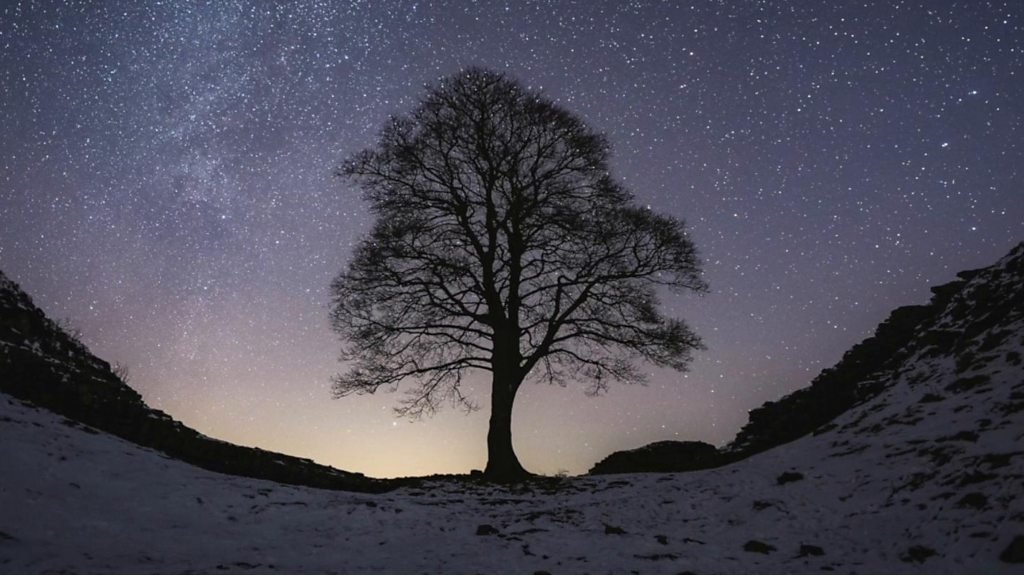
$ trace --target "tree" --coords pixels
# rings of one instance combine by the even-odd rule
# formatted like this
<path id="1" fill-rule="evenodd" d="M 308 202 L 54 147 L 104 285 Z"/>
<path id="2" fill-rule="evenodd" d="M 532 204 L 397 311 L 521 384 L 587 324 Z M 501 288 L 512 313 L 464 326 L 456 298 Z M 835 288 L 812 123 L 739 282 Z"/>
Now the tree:
<path id="1" fill-rule="evenodd" d="M 591 394 L 601 393 L 611 381 L 642 382 L 637 359 L 684 371 L 701 339 L 682 321 L 664 316 L 658 309 L 658 287 L 704 292 L 698 256 L 680 221 L 635 205 L 631 195 L 609 175 L 607 141 L 566 110 L 500 73 L 473 68 L 443 79 L 430 88 L 410 115 L 390 119 L 376 145 L 344 161 L 338 175 L 356 180 L 377 219 L 368 236 L 360 241 L 348 266 L 332 283 L 331 322 L 343 341 L 342 360 L 354 362 L 349 370 L 333 379 L 335 397 L 410 385 L 399 414 L 422 417 L 446 403 L 475 408 L 460 386 L 471 371 L 490 371 L 492 382 L 486 475 L 500 480 L 527 476 L 513 449 L 511 428 L 513 401 L 526 378 L 556 383 L 585 381 Z"/>

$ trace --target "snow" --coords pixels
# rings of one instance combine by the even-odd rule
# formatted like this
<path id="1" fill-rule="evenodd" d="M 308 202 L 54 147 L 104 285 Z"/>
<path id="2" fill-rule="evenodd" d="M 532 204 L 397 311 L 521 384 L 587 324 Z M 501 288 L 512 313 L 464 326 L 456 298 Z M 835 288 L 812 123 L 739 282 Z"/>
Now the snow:
<path id="1" fill-rule="evenodd" d="M 958 357 L 938 353 L 922 341 L 907 348 L 907 360 L 874 377 L 887 385 L 880 395 L 839 417 L 828 430 L 719 469 L 685 473 L 544 479 L 527 485 L 502 487 L 461 480 L 428 480 L 389 493 L 373 495 L 303 488 L 210 473 L 0 394 L 0 572 L 357 572 L 361 573 L 572 572 L 712 573 L 757 572 L 1012 573 L 1022 568 L 998 559 L 1013 538 L 1024 534 L 1024 361 L 1024 318 L 1017 303 L 998 323 L 962 341 Z M 965 334 L 965 321 L 953 309 L 980 305 L 1001 279 L 997 273 L 973 278 L 933 329 Z"/>
<path id="2" fill-rule="evenodd" d="M 695 473 L 556 479 L 529 488 L 509 489 L 451 481 L 433 481 L 381 495 L 324 491 L 227 476 L 204 471 L 3 396 L 0 400 L 0 486 L 0 570 L 43 572 L 203 572 L 224 571 L 351 572 L 715 572 L 973 572 L 1010 572 L 1013 565 L 998 562 L 998 555 L 1015 534 L 1024 533 L 1020 495 L 1021 459 L 1017 457 L 987 497 L 993 506 L 980 510 L 956 506 L 959 496 L 936 498 L 950 487 L 934 482 L 913 491 L 902 486 L 916 474 L 938 470 L 912 450 L 917 440 L 952 434 L 975 416 L 968 411 L 948 413 L 876 438 L 859 431 L 893 415 L 906 416 L 901 396 L 914 395 L 908 388 L 893 387 L 875 402 L 841 418 L 836 433 L 807 438 L 725 468 Z M 993 443 L 967 443 L 957 461 L 938 469 L 956 475 L 977 455 L 1019 449 L 1021 426 L 992 430 Z M 903 561 L 915 545 L 936 553 L 921 564 Z M 767 554 L 743 550 L 752 539 L 776 548 Z M 801 480 L 779 484 L 783 472 L 803 473 Z M 799 555 L 808 545 L 820 548 L 823 556 Z M 493 527 L 497 534 L 477 535 L 482 525 Z M 1000 369 L 1006 379 L 1021 372 Z"/>

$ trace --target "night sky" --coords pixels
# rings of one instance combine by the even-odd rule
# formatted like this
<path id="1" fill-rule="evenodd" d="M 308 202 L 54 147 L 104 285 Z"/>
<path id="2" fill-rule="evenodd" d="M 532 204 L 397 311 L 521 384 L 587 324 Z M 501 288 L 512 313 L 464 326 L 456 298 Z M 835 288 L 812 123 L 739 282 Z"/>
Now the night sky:
<path id="1" fill-rule="evenodd" d="M 665 439 L 728 442 L 745 421 L 747 410 L 801 387 L 865 336 L 896 306 L 927 302 L 930 286 L 951 280 L 956 271 L 991 264 L 1024 237 L 1024 4 L 1021 0 L 590 2 L 177 2 L 0 2 L 0 267 L 52 317 L 69 319 L 95 354 L 128 367 L 131 385 L 153 406 L 213 437 L 307 457 L 341 468 L 381 476 L 467 471 L 484 466 L 487 413 L 449 410 L 425 421 L 398 420 L 390 410 L 401 394 L 330 399 L 330 375 L 340 371 L 339 342 L 328 326 L 328 286 L 372 221 L 357 189 L 332 175 L 343 158 L 373 144 L 387 116 L 409 111 L 427 84 L 472 64 L 506 72 L 578 114 L 613 143 L 613 171 L 645 206 L 685 219 L 704 260 L 710 295 L 666 298 L 665 307 L 690 322 L 707 344 L 687 375 L 653 370 L 648 386 L 617 386 L 600 398 L 586 397 L 581 386 L 524 385 L 517 401 L 513 434 L 521 461 L 535 473 L 581 472 L 612 451 Z M 480 405 L 486 406 L 487 374 L 475 386 Z"/>

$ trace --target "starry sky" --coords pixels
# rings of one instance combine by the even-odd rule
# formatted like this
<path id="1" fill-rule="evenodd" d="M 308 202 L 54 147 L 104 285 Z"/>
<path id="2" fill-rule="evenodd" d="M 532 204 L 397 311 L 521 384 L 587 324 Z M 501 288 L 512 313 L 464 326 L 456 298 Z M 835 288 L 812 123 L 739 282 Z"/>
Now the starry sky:
<path id="1" fill-rule="evenodd" d="M 958 270 L 989 265 L 1024 238 L 1024 3 L 1017 0 L 710 1 L 335 2 L 7 1 L 0 4 L 0 265 L 51 317 L 70 320 L 96 355 L 128 367 L 130 382 L 152 406 L 213 437 L 288 453 L 377 477 L 465 471 L 485 465 L 486 410 L 468 415 L 453 409 L 421 422 L 399 419 L 390 411 L 400 394 L 331 399 L 329 376 L 339 371 L 339 342 L 328 326 L 328 286 L 372 221 L 357 189 L 332 175 L 343 158 L 373 144 L 387 116 L 410 111 L 426 84 L 472 64 L 506 72 L 581 116 L 613 143 L 613 171 L 642 204 L 684 219 L 704 260 L 710 295 L 665 298 L 664 307 L 691 323 L 707 344 L 687 375 L 651 369 L 648 386 L 618 386 L 596 399 L 577 387 L 525 386 L 514 412 L 514 442 L 524 466 L 538 473 L 581 472 L 612 451 L 670 438 L 725 444 L 745 421 L 747 410 L 801 387 L 870 332 L 895 306 L 926 302 L 930 286 L 950 280 Z M 486 407 L 487 374 L 468 385 Z"/>

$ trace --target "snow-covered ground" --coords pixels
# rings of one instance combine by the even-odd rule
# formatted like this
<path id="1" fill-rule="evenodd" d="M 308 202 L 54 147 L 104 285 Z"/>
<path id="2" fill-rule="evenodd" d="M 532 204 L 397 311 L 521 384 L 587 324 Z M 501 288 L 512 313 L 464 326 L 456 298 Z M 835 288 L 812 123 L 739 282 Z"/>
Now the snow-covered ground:
<path id="1" fill-rule="evenodd" d="M 1005 426 L 985 435 L 999 438 L 936 442 L 935 437 L 954 436 L 975 418 L 973 410 L 945 411 L 911 425 L 892 421 L 890 434 L 870 436 L 859 429 L 941 408 L 940 403 L 928 403 L 920 410 L 900 410 L 916 397 L 901 387 L 880 397 L 878 411 L 860 410 L 841 419 L 846 429 L 799 441 L 725 468 L 694 473 L 573 478 L 513 490 L 442 480 L 381 495 L 356 494 L 301 488 L 210 473 L 102 433 L 92 433 L 56 415 L 0 395 L 0 572 L 213 572 L 217 571 L 348 572 L 681 572 L 1009 572 L 1021 566 L 999 562 L 998 556 L 1016 534 L 1024 534 L 1020 449 L 1022 429 Z M 945 465 L 935 465 L 930 450 L 958 450 Z M 993 480 L 964 481 L 971 475 L 997 474 Z M 915 488 L 916 474 L 932 476 Z"/>
<path id="2" fill-rule="evenodd" d="M 287 486 L 207 472 L 0 395 L 0 572 L 522 572 L 969 572 L 1019 572 L 1023 566 L 999 560 L 1015 538 L 1024 539 L 1024 319 L 1020 313 L 1019 278 L 996 268 L 972 280 L 929 334 L 911 345 L 909 359 L 878 377 L 888 385 L 879 396 L 841 416 L 829 431 L 805 438 L 720 469 L 686 473 L 554 479 L 511 488 L 440 479 L 376 496 Z M 1002 293 L 1013 295 L 996 316 L 971 311 Z"/>

